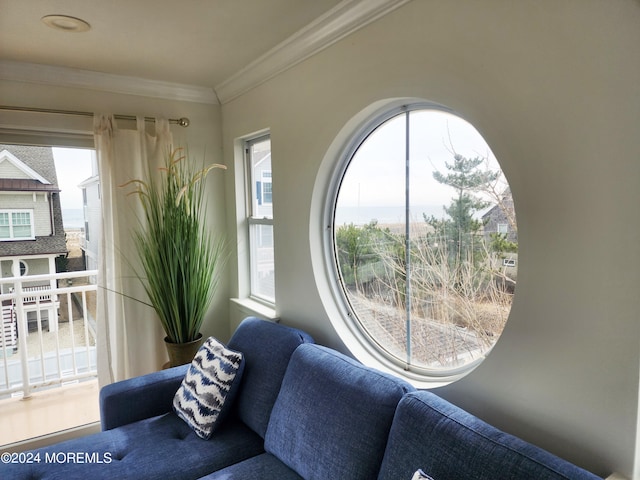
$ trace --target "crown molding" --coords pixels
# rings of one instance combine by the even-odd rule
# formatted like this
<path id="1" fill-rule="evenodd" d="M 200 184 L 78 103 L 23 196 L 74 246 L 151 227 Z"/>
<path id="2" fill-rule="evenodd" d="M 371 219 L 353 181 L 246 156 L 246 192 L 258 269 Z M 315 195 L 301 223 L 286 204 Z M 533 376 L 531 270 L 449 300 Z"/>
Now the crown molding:
<path id="1" fill-rule="evenodd" d="M 207 104 L 225 103 L 232 100 L 335 43 L 345 37 L 412 0 L 344 0 L 335 7 L 276 46 L 218 85 L 214 89 L 210 88 L 141 78 L 52 65 L 0 60 L 0 80 L 21 82 L 86 89 L 106 92 Z"/>
<path id="2" fill-rule="evenodd" d="M 4 60 L 0 60 L 0 80 L 42 84 L 66 87 L 80 88 L 108 92 L 190 102 L 210 104 L 219 104 L 218 99 L 213 89 L 204 87 L 112 74 L 58 66 Z"/>
<path id="3" fill-rule="evenodd" d="M 341 39 L 401 6 L 411 0 L 345 0 L 325 14 L 267 52 L 214 88 L 219 100 L 222 105 L 232 100 L 335 43 Z"/>

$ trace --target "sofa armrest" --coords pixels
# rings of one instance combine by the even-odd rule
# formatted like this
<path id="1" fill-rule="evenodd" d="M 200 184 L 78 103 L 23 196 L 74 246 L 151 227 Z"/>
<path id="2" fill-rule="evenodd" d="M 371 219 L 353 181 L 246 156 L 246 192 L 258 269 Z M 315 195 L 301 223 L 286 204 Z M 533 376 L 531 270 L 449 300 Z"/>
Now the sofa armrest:
<path id="1" fill-rule="evenodd" d="M 107 385 L 101 389 L 99 398 L 100 404 L 100 412 L 102 431 L 108 430 L 147 418 L 160 415 L 171 411 L 173 398 L 185 375 L 189 365 L 184 365 L 148 374 Z"/>

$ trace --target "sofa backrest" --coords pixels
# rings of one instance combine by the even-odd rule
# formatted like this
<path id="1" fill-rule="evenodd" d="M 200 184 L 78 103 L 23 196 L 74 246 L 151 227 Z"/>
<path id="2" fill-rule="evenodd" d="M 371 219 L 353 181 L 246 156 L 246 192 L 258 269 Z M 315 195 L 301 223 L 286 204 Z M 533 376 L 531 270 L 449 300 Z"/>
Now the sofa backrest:
<path id="1" fill-rule="evenodd" d="M 409 393 L 401 401 L 396 412 L 378 480 L 410 480 L 419 468 L 435 480 L 456 480 L 470 478 L 477 480 L 525 480 L 596 479 L 600 478 L 578 467 L 516 437 L 501 431 L 428 391 Z"/>
<path id="2" fill-rule="evenodd" d="M 248 317 L 240 324 L 229 341 L 228 348 L 242 352 L 245 359 L 245 366 L 239 393 L 235 401 L 235 409 L 240 419 L 253 430 L 264 438 L 272 408 L 279 392 L 283 377 L 292 354 L 299 345 L 313 342 L 312 336 L 300 330 L 253 317 Z"/>
<path id="3" fill-rule="evenodd" d="M 326 347 L 306 344 L 300 346 L 293 354 L 283 381 L 281 390 L 274 406 L 265 439 L 265 450 L 273 455 L 306 480 L 346 479 L 354 480 L 375 478 L 380 466 L 393 416 L 398 403 L 406 392 L 414 390 L 412 386 L 400 379 L 366 367 L 354 360 Z"/>

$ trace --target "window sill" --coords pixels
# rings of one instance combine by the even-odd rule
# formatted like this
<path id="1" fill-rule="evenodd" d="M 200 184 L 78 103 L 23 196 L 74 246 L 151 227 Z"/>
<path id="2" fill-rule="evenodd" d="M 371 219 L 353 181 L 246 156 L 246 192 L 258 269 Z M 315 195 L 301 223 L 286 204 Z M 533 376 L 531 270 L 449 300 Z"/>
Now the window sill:
<path id="1" fill-rule="evenodd" d="M 277 321 L 278 317 L 275 308 L 250 298 L 245 298 L 241 299 L 232 297 L 231 302 L 238 307 L 242 312 L 248 316 L 255 316 L 269 320 Z"/>

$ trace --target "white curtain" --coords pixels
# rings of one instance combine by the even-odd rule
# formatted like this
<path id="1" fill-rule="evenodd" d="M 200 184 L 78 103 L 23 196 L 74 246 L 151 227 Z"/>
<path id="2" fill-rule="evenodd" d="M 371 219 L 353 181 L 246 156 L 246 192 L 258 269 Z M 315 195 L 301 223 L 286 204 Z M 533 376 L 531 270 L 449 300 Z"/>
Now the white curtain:
<path id="1" fill-rule="evenodd" d="M 142 287 L 132 274 L 132 267 L 136 261 L 136 254 L 131 233 L 140 225 L 141 209 L 137 196 L 129 194 L 133 189 L 121 186 L 133 179 L 146 177 L 150 165 L 153 169 L 162 165 L 164 156 L 173 143 L 168 121 L 159 118 L 155 123 L 155 135 L 147 134 L 144 118 L 138 118 L 136 130 L 118 128 L 112 115 L 96 114 L 94 118 L 94 137 L 98 160 L 102 201 L 102 234 L 99 249 L 99 269 L 97 303 L 97 338 L 98 374 L 100 386 L 124 379 L 158 370 L 167 359 L 163 342 L 164 334 L 153 309 L 128 297 L 148 301 Z"/>

